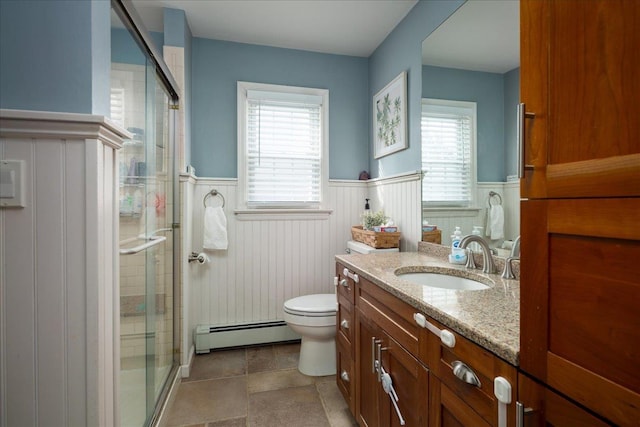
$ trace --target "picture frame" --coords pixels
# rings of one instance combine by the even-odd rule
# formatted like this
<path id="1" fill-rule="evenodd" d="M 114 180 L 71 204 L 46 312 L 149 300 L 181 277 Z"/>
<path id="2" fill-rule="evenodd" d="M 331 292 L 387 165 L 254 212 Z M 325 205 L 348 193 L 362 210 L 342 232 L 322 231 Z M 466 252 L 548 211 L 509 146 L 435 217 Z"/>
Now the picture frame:
<path id="1" fill-rule="evenodd" d="M 407 137 L 407 130 L 406 71 L 403 71 L 382 89 L 373 96 L 373 126 L 374 148 L 374 158 L 379 158 L 408 148 Z"/>

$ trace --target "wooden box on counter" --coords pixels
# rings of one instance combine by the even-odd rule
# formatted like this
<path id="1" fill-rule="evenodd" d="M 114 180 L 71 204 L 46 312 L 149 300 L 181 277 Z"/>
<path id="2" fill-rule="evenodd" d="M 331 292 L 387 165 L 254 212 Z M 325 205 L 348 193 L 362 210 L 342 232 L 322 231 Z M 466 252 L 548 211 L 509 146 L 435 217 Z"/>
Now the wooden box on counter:
<path id="1" fill-rule="evenodd" d="M 351 232 L 353 240 L 360 242 L 377 249 L 385 248 L 398 248 L 401 234 L 400 232 L 379 232 L 364 230 L 363 227 L 358 225 L 359 226 L 352 226 Z"/>
<path id="2" fill-rule="evenodd" d="M 432 243 L 441 244 L 441 230 L 437 229 L 436 230 L 430 231 L 423 231 L 422 234 L 422 241 L 424 242 L 428 242 Z"/>

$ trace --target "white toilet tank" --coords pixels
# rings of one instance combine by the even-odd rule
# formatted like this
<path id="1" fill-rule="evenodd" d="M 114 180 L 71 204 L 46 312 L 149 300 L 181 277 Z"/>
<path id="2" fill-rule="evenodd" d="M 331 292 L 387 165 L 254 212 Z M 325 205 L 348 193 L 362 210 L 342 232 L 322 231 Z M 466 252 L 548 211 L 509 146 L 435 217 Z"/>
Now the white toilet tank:
<path id="1" fill-rule="evenodd" d="M 399 248 L 395 248 L 377 249 L 360 242 L 351 240 L 347 242 L 347 253 L 354 253 L 365 254 L 385 252 L 399 252 Z"/>

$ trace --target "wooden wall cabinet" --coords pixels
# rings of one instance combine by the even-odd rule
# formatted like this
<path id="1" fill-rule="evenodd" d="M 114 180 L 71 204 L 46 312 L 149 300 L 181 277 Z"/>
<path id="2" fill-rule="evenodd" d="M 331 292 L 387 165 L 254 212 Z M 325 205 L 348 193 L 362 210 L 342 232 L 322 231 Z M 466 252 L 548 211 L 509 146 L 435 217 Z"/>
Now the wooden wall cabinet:
<path id="1" fill-rule="evenodd" d="M 640 3 L 634 0 L 521 0 L 521 102 L 525 103 L 526 111 L 536 116 L 524 119 L 524 153 L 525 175 L 521 183 L 521 197 L 528 198 L 621 197 L 640 196 L 640 115 L 637 103 L 640 92 L 640 63 L 637 54 L 640 43 Z"/>
<path id="2" fill-rule="evenodd" d="M 536 117 L 525 119 L 525 176 L 521 183 L 521 222 L 521 369 L 562 395 L 615 424 L 625 426 L 637 425 L 640 418 L 640 282 L 635 263 L 640 256 L 640 112 L 637 103 L 640 92 L 640 61 L 636 58 L 640 39 L 640 3 L 633 0 L 521 0 L 521 100 Z M 542 392 L 549 417 L 556 397 L 547 390 Z M 580 425 L 558 417 L 551 425 Z"/>

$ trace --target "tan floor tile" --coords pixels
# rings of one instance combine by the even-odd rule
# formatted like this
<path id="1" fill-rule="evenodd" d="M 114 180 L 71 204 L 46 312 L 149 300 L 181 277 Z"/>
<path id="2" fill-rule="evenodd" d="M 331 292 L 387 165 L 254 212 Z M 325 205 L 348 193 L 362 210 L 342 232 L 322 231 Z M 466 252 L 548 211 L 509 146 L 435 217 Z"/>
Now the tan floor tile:
<path id="1" fill-rule="evenodd" d="M 274 370 L 276 368 L 275 361 L 275 353 L 272 345 L 267 345 L 269 346 L 253 347 L 247 349 L 247 368 L 249 374 L 257 372 L 261 372 Z"/>
<path id="2" fill-rule="evenodd" d="M 308 427 L 330 427 L 315 386 L 311 385 L 303 387 L 296 387 L 253 394 L 249 394 L 249 427 L 280 427 L 285 426 Z"/>
<path id="3" fill-rule="evenodd" d="M 334 375 L 329 375 L 325 376 L 320 376 L 314 377 L 316 383 L 329 382 L 331 382 L 335 383 L 336 381 L 336 376 Z"/>
<path id="4" fill-rule="evenodd" d="M 231 350 L 227 350 L 213 351 L 207 354 L 196 355 L 194 361 L 189 377 L 182 380 L 184 382 L 196 381 L 244 375 L 246 372 L 246 362 L 245 349 L 235 349 Z"/>
<path id="5" fill-rule="evenodd" d="M 330 423 L 331 427 L 351 427 L 358 426 L 351 414 L 346 401 L 344 399 L 335 382 L 325 382 L 316 383 L 316 387 L 318 391 L 324 407 L 326 415 Z"/>
<path id="6" fill-rule="evenodd" d="M 241 417 L 243 418 L 237 418 L 228 420 L 213 422 L 207 424 L 206 427 L 246 427 L 247 423 L 247 418 L 245 417 Z"/>
<path id="7" fill-rule="evenodd" d="M 248 392 L 251 393 L 263 392 L 273 390 L 310 385 L 314 383 L 314 377 L 307 376 L 302 374 L 296 369 L 291 369 L 287 370 L 284 370 L 261 372 L 248 375 Z"/>
<path id="8" fill-rule="evenodd" d="M 167 419 L 167 427 L 174 426 L 180 426 L 243 417 L 247 415 L 247 384 L 245 376 L 212 380 L 208 380 L 183 383 L 179 386 L 178 393 L 172 406 L 169 411 Z"/>
<path id="9" fill-rule="evenodd" d="M 280 369 L 297 368 L 299 359 L 300 343 L 288 343 L 284 344 L 274 345 L 275 359 L 275 368 Z"/>

